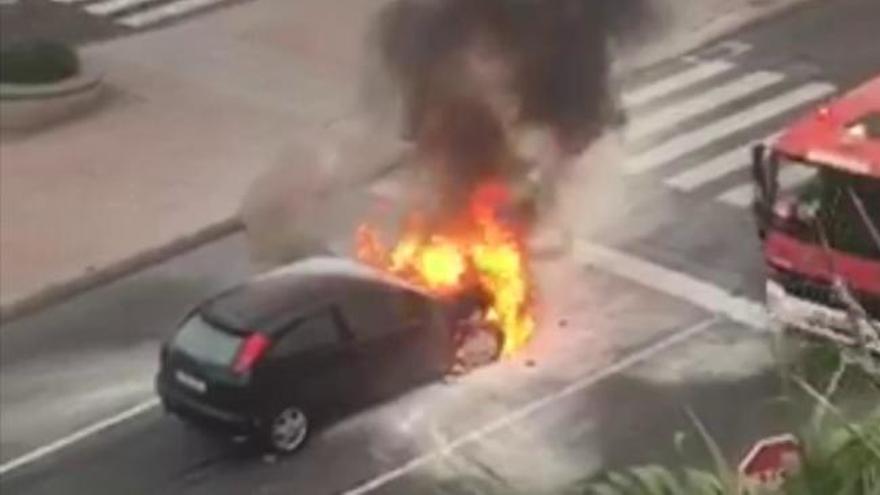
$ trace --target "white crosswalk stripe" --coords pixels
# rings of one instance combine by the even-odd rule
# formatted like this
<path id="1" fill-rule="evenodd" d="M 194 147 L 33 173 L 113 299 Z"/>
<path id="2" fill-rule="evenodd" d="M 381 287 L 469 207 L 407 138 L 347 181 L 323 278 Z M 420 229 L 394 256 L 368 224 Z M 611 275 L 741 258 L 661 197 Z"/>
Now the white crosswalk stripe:
<path id="1" fill-rule="evenodd" d="M 130 15 L 119 20 L 119 23 L 125 26 L 133 28 L 141 28 L 161 21 L 171 17 L 184 15 L 193 11 L 207 7 L 225 0 L 179 0 L 174 2 L 146 11 Z"/>
<path id="2" fill-rule="evenodd" d="M 700 63 L 689 69 L 633 91 L 625 92 L 622 97 L 623 104 L 628 107 L 633 107 L 645 104 L 669 94 L 675 91 L 692 85 L 718 75 L 734 68 L 734 64 L 721 60 Z"/>
<path id="3" fill-rule="evenodd" d="M 677 175 L 665 180 L 665 183 L 676 189 L 684 191 L 692 191 L 706 184 L 716 180 L 728 174 L 747 166 L 748 157 L 744 148 L 736 147 L 736 148 L 717 156 L 698 166 L 687 170 Z"/>
<path id="4" fill-rule="evenodd" d="M 624 165 L 625 171 L 631 175 L 653 172 L 665 176 L 660 179 L 667 186 L 682 193 L 697 194 L 704 188 L 713 191 L 714 200 L 727 206 L 746 208 L 750 205 L 754 194 L 751 174 L 745 173 L 751 158 L 750 147 L 753 143 L 775 141 L 785 124 L 784 117 L 792 117 L 835 92 L 835 86 L 825 81 L 804 81 L 803 76 L 789 75 L 783 70 L 744 70 L 729 60 L 697 60 L 678 72 L 632 88 L 622 98 L 630 113 L 630 121 L 623 134 L 635 153 Z M 779 177 L 780 189 L 787 190 L 804 183 L 815 171 L 806 167 L 783 167 Z M 664 170 L 682 162 L 694 163 L 689 167 L 664 174 Z M 719 193 L 718 187 L 710 187 L 724 180 L 727 187 Z M 772 134 L 767 135 L 767 128 L 774 123 L 780 123 Z M 696 156 L 709 158 L 697 161 Z"/>
<path id="5" fill-rule="evenodd" d="M 91 4 L 85 7 L 86 11 L 92 14 L 104 16 L 110 15 L 132 8 L 157 1 L 158 0 L 109 0 Z"/>
<path id="6" fill-rule="evenodd" d="M 230 0 L 49 0 L 55 3 L 74 6 L 81 9 L 87 14 L 108 19 L 118 25 L 133 29 L 150 27 L 161 22 L 209 8 L 217 4 L 233 2 Z"/>
<path id="7" fill-rule="evenodd" d="M 832 93 L 834 89 L 833 85 L 823 82 L 811 82 L 744 110 L 728 116 L 693 131 L 678 135 L 671 139 L 642 152 L 629 161 L 626 166 L 627 172 L 633 174 L 646 172 L 657 168 L 672 161 L 740 131 L 745 130 Z"/>
<path id="8" fill-rule="evenodd" d="M 723 153 L 710 159 L 706 162 L 665 180 L 666 184 L 676 189 L 684 191 L 692 191 L 708 183 L 712 182 L 740 169 L 746 168 L 749 164 L 749 146 L 742 146 Z M 754 141 L 768 143 L 774 140 L 779 134 L 773 134 Z"/>
<path id="9" fill-rule="evenodd" d="M 694 97 L 684 102 L 677 102 L 644 118 L 634 120 L 626 131 L 626 138 L 630 140 L 639 140 L 665 129 L 671 128 L 682 122 L 747 96 L 782 81 L 785 77 L 779 73 L 764 71 L 758 71 L 744 76 L 731 82 L 698 94 Z"/>
<path id="10" fill-rule="evenodd" d="M 779 186 L 782 191 L 793 189 L 804 183 L 815 175 L 816 170 L 808 167 L 785 167 L 780 170 L 779 177 Z M 751 184 L 744 184 L 735 187 L 723 193 L 719 197 L 720 201 L 731 206 L 742 208 L 747 207 L 751 202 L 753 195 L 753 188 Z"/>

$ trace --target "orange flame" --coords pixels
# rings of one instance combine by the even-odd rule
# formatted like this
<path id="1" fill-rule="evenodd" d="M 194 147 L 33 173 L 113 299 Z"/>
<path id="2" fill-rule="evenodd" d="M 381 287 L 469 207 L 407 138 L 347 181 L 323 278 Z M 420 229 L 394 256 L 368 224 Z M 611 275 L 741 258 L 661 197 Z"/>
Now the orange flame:
<path id="1" fill-rule="evenodd" d="M 356 233 L 357 256 L 360 260 L 396 275 L 439 295 L 446 296 L 461 293 L 476 286 L 490 296 L 491 303 L 483 316 L 486 320 L 498 326 L 505 335 L 503 352 L 508 355 L 525 344 L 533 332 L 535 324 L 531 309 L 531 295 L 532 287 L 522 243 L 517 232 L 500 220 L 499 213 L 508 200 L 507 191 L 502 184 L 488 183 L 477 189 L 472 196 L 470 206 L 463 218 L 444 226 L 438 231 L 431 233 L 415 215 L 406 227 L 398 243 L 390 249 L 384 247 L 375 229 L 368 225 L 361 225 Z"/>

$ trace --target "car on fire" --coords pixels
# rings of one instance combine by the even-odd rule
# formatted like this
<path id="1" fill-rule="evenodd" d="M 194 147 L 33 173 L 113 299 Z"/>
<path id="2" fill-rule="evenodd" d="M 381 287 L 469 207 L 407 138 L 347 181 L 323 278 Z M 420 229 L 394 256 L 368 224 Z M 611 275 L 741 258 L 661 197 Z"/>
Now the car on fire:
<path id="1" fill-rule="evenodd" d="M 208 299 L 184 316 L 174 336 L 162 346 L 156 389 L 166 410 L 195 425 L 219 432 L 248 435 L 278 453 L 291 453 L 303 445 L 313 427 L 444 375 L 490 363 L 500 357 L 504 334 L 477 315 L 486 308 L 482 297 L 472 294 L 448 298 L 432 295 L 393 276 L 354 261 L 331 257 L 309 258 L 272 271 Z"/>
<path id="2" fill-rule="evenodd" d="M 854 90 L 806 115 L 789 127 L 771 145 L 758 145 L 753 150 L 753 172 L 756 185 L 754 207 L 767 270 L 766 292 L 768 309 L 774 321 L 785 328 L 803 331 L 847 345 L 862 344 L 880 355 L 880 80 L 879 76 Z"/>

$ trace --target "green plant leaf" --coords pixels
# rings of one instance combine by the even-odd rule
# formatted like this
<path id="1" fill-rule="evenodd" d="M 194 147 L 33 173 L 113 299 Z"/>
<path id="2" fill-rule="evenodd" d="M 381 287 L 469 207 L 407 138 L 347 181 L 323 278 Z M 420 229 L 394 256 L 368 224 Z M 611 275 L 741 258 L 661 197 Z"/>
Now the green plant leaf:
<path id="1" fill-rule="evenodd" d="M 590 485 L 585 493 L 589 495 L 628 495 L 613 486 L 606 483 L 598 483 L 596 484 Z"/>
<path id="2" fill-rule="evenodd" d="M 686 411 L 694 424 L 712 458 L 717 476 L 716 481 L 719 481 L 723 489 L 720 493 L 726 493 L 735 494 L 737 487 L 737 478 L 717 443 L 711 436 L 703 424 L 692 410 L 689 407 Z"/>
<path id="3" fill-rule="evenodd" d="M 735 488 L 728 488 L 725 492 L 725 487 L 721 479 L 716 475 L 703 471 L 695 469 L 688 469 L 684 471 L 688 495 L 737 495 Z"/>
<path id="4" fill-rule="evenodd" d="M 643 489 L 643 493 L 651 495 L 676 495 L 685 493 L 685 490 L 675 475 L 667 468 L 654 465 L 638 467 L 631 469 L 633 477 L 638 480 Z"/>

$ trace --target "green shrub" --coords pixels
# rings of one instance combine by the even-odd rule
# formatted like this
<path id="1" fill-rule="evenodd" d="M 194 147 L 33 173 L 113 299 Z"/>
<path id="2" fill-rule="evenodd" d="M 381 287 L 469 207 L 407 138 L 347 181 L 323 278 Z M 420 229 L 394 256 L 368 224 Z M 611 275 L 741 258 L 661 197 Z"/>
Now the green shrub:
<path id="1" fill-rule="evenodd" d="M 0 50 L 0 82 L 6 83 L 35 84 L 56 82 L 75 75 L 79 72 L 80 62 L 75 50 L 71 47 L 62 43 L 47 41 L 32 42 L 15 44 Z"/>

